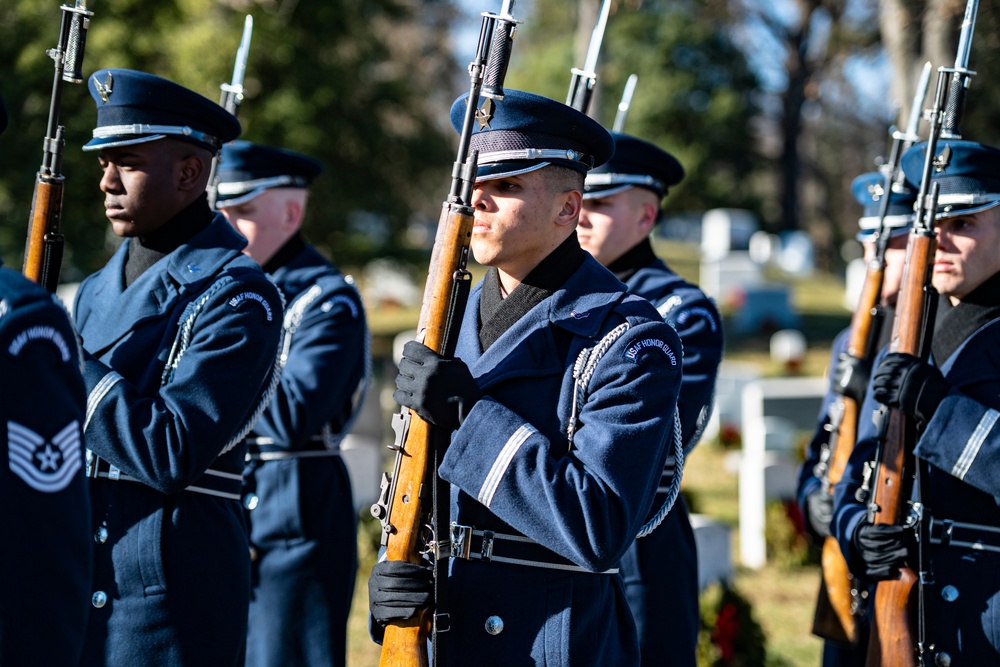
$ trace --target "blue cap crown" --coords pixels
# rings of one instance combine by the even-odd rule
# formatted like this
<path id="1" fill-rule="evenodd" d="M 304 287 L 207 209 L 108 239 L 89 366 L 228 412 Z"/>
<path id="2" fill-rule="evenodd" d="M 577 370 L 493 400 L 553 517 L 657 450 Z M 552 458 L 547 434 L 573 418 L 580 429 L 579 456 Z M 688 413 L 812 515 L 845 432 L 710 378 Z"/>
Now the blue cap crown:
<path id="1" fill-rule="evenodd" d="M 82 150 L 94 150 L 142 143 L 169 137 L 190 142 L 214 152 L 218 151 L 222 144 L 238 137 L 241 132 L 239 121 L 218 104 L 190 90 L 168 80 L 142 72 L 124 69 L 103 69 L 94 73 L 88 80 L 88 88 L 97 105 L 97 126 L 93 133 L 93 139 L 84 146 Z"/>
<path id="2" fill-rule="evenodd" d="M 475 127 L 470 143 L 470 149 L 479 151 L 478 180 L 489 180 L 530 172 L 550 164 L 565 166 L 583 173 L 607 161 L 614 152 L 614 143 L 609 132 L 585 114 L 562 103 L 531 93 L 515 90 L 506 90 L 504 99 L 496 103 L 495 115 L 488 125 Z M 468 93 L 457 99 L 452 105 L 450 117 L 456 131 L 461 132 L 466 112 Z"/>
<path id="3" fill-rule="evenodd" d="M 1000 150 L 977 142 L 954 140 L 941 140 L 936 143 L 937 148 L 932 175 L 932 182 L 940 185 L 936 218 L 940 219 L 973 214 L 997 206 L 1000 202 Z M 927 144 L 923 142 L 912 147 L 902 157 L 901 165 L 907 180 L 918 189 L 924 166 Z"/>
<path id="4" fill-rule="evenodd" d="M 677 184 L 684 178 L 685 172 L 678 160 L 672 155 L 649 142 L 622 133 L 611 133 L 615 143 L 614 155 L 609 161 L 588 173 L 586 177 L 584 199 L 593 199 L 611 196 L 632 187 L 642 187 L 652 191 L 662 198 L 666 195 L 669 187 Z"/>
<path id="5" fill-rule="evenodd" d="M 863 213 L 859 220 L 860 231 L 857 235 L 857 240 L 862 242 L 873 241 L 880 224 L 879 212 L 885 193 L 885 175 L 881 172 L 869 172 L 854 178 L 851 187 L 853 197 L 863 206 Z M 914 222 L 913 206 L 918 193 L 906 182 L 894 182 L 892 185 L 884 223 L 892 236 L 907 232 Z"/>
<path id="6" fill-rule="evenodd" d="M 251 200 L 269 188 L 288 187 L 306 188 L 324 169 L 320 162 L 303 154 L 288 150 L 244 141 L 234 141 L 223 146 L 220 161 L 217 205 L 221 208 L 236 206 Z"/>

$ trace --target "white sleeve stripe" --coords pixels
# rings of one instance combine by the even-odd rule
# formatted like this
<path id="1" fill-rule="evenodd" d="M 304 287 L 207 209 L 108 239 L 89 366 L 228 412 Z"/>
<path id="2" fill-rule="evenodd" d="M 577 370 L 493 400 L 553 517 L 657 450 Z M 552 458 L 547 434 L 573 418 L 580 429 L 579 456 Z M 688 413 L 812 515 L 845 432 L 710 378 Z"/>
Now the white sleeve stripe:
<path id="1" fill-rule="evenodd" d="M 505 444 L 486 477 L 478 495 L 478 501 L 489 508 L 502 478 L 520 447 L 528 438 L 537 431 L 529 425 L 525 424 L 518 428 Z"/>
<path id="2" fill-rule="evenodd" d="M 88 396 L 86 416 L 83 430 L 85 432 L 98 405 L 115 384 L 124 379 L 121 375 L 114 371 L 111 371 L 100 380 Z"/>
<path id="3" fill-rule="evenodd" d="M 951 474 L 959 479 L 964 479 L 978 454 L 983 443 L 1000 416 L 1000 412 L 989 408 L 977 426 L 952 470 Z"/>

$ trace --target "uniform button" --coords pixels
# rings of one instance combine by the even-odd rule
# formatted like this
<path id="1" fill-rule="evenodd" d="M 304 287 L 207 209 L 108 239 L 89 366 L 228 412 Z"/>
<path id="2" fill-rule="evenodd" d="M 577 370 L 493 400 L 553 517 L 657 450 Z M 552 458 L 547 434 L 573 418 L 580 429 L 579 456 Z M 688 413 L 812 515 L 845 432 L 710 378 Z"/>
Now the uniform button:
<path id="1" fill-rule="evenodd" d="M 949 654 L 945 652 L 940 652 L 935 655 L 935 664 L 939 667 L 950 667 L 951 663 L 951 658 Z"/>
<path id="2" fill-rule="evenodd" d="M 486 620 L 485 627 L 486 631 L 491 635 L 498 635 L 504 630 L 504 621 L 498 616 L 491 616 Z"/>
<path id="3" fill-rule="evenodd" d="M 259 502 L 259 496 L 254 493 L 248 493 L 243 496 L 242 502 L 245 508 L 250 511 L 254 510 L 258 506 Z"/>
<path id="4" fill-rule="evenodd" d="M 956 600 L 959 596 L 959 592 L 957 588 L 951 585 L 947 585 L 941 589 L 941 595 L 944 600 L 948 602 L 952 602 Z"/>
<path id="5" fill-rule="evenodd" d="M 95 608 L 100 608 L 104 607 L 107 601 L 107 596 L 105 592 L 101 591 L 96 591 L 92 596 L 92 603 Z"/>
<path id="6" fill-rule="evenodd" d="M 100 526 L 95 530 L 94 537 L 94 541 L 99 544 L 105 544 L 108 538 L 108 531 L 105 526 Z"/>
<path id="7" fill-rule="evenodd" d="M 249 556 L 251 561 L 256 561 L 258 557 L 258 550 L 254 547 L 250 546 L 252 547 L 249 547 Z"/>

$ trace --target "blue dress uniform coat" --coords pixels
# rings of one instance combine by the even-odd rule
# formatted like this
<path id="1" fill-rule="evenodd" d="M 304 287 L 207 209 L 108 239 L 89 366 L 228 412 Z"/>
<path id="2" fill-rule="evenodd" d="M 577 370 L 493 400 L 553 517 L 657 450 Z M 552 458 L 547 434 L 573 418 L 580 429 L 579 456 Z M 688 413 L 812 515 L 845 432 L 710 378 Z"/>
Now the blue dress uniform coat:
<path id="1" fill-rule="evenodd" d="M 951 387 L 917 442 L 915 453 L 923 471 L 921 500 L 936 525 L 936 540 L 924 540 L 925 558 L 934 582 L 926 588 L 928 641 L 935 645 L 935 651 L 949 654 L 952 665 L 995 665 L 1000 659 L 1000 542 L 994 537 L 1000 530 L 1000 430 L 995 428 L 1000 408 L 1000 363 L 996 344 L 1000 331 L 1000 320 L 994 320 L 981 328 L 947 359 L 935 361 Z M 867 509 L 856 496 L 864 481 L 864 465 L 875 456 L 874 427 L 865 421 L 859 426 L 859 442 L 835 491 L 835 511 L 832 526 L 850 568 L 854 565 L 853 536 Z M 949 520 L 955 522 L 952 545 L 941 544 L 941 525 Z M 878 406 L 869 390 L 862 415 L 870 415 Z M 964 527 L 962 523 L 986 528 Z"/>
<path id="2" fill-rule="evenodd" d="M 681 374 L 681 341 L 646 300 L 626 294 L 624 286 L 588 255 L 563 286 L 529 311 L 483 353 L 477 330 L 482 283 L 471 291 L 455 355 L 467 363 L 484 394 L 454 435 L 438 472 L 452 484 L 452 520 L 458 524 L 496 533 L 491 562 L 482 562 L 474 544 L 472 560 L 453 559 L 450 572 L 452 630 L 443 636 L 453 659 L 479 665 L 636 665 L 639 659 L 636 633 L 619 574 L 603 573 L 616 567 L 648 513 L 667 455 Z M 596 347 L 610 332 L 628 327 L 597 362 L 585 400 L 575 399 L 574 367 L 582 350 Z M 539 562 L 539 553 L 550 554 L 548 562 L 564 561 L 570 569 L 497 562 L 505 546 L 517 547 L 524 537 L 534 541 L 522 558 Z"/>
<path id="3" fill-rule="evenodd" d="M 131 239 L 127 240 L 103 269 L 83 281 L 76 298 L 75 317 L 85 350 L 84 377 L 89 394 L 85 435 L 87 448 L 102 460 L 91 486 L 95 568 L 93 602 L 83 665 L 242 665 L 250 584 L 246 526 L 238 498 L 246 448 L 240 443 L 272 390 L 276 353 L 281 333 L 282 303 L 278 291 L 254 262 L 240 252 L 246 241 L 217 213 L 210 224 L 144 272 L 133 284 L 123 290 L 123 269 Z M 236 480 L 235 495 L 211 490 L 216 483 Z"/>
<path id="4" fill-rule="evenodd" d="M 297 252 L 271 275 L 286 296 L 286 361 L 274 397 L 254 427 L 254 435 L 269 441 L 263 461 L 251 445 L 251 461 L 246 470 L 246 486 L 258 495 L 259 505 L 248 514 L 253 552 L 252 573 L 253 584 L 247 643 L 247 665 L 343 665 L 346 658 L 346 630 L 356 578 L 356 515 L 347 468 L 337 449 L 361 402 L 367 379 L 368 335 L 361 299 L 353 285 L 314 249 L 295 237 Z"/>
<path id="5" fill-rule="evenodd" d="M 3 470 L 0 476 L 0 505 L 3 509 L 4 546 L 0 551 L 0 665 L 75 665 L 80 657 L 90 604 L 91 546 L 82 436 L 86 398 L 80 367 L 80 351 L 65 309 L 46 291 L 11 270 L 0 268 L 0 427 L 0 441 Z"/>
<path id="6" fill-rule="evenodd" d="M 679 496 L 672 509 L 653 532 L 635 541 L 621 562 L 621 571 L 629 604 L 636 622 L 644 665 L 661 665 L 665 655 L 670 655 L 670 665 L 695 665 L 700 620 L 697 557 L 695 539 L 683 498 Z M 698 287 L 683 280 L 658 259 L 654 259 L 626 279 L 627 290 L 648 300 L 677 332 L 683 345 L 683 378 L 678 402 L 682 439 L 686 454 L 696 445 L 711 412 L 716 378 L 723 351 L 723 334 L 720 316 L 714 304 Z M 665 501 L 673 470 L 674 456 L 671 450 L 651 513 L 657 512 Z"/>

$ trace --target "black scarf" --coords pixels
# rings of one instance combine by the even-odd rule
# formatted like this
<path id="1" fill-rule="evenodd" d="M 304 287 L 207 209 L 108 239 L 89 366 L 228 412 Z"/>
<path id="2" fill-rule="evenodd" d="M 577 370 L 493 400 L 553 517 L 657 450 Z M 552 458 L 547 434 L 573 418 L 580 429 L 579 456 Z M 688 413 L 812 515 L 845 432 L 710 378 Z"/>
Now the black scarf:
<path id="1" fill-rule="evenodd" d="M 287 264 L 293 259 L 306 247 L 306 243 L 299 233 L 296 233 L 268 260 L 262 268 L 266 273 L 271 274 Z"/>
<path id="2" fill-rule="evenodd" d="M 650 265 L 657 259 L 650 241 L 647 237 L 620 257 L 609 264 L 607 268 L 622 282 L 626 282 L 640 269 Z"/>
<path id="3" fill-rule="evenodd" d="M 933 337 L 932 348 L 934 360 L 939 365 L 944 364 L 963 343 L 967 339 L 984 325 L 1000 316 L 1000 273 L 996 273 L 967 295 L 956 305 L 939 318 Z M 948 301 L 947 297 L 942 297 L 943 303 Z"/>
<path id="4" fill-rule="evenodd" d="M 127 257 L 124 266 L 124 279 L 126 288 L 136 281 L 147 269 L 208 226 L 215 215 L 207 204 L 207 194 L 201 196 L 156 230 L 144 238 L 135 237 L 130 240 Z"/>
<path id="5" fill-rule="evenodd" d="M 485 276 L 480 298 L 479 315 L 480 324 L 479 339 L 484 352 L 505 332 L 535 306 L 560 288 L 586 259 L 586 253 L 580 246 L 575 232 L 538 264 L 506 298 L 502 298 L 497 268 L 490 268 Z"/>

